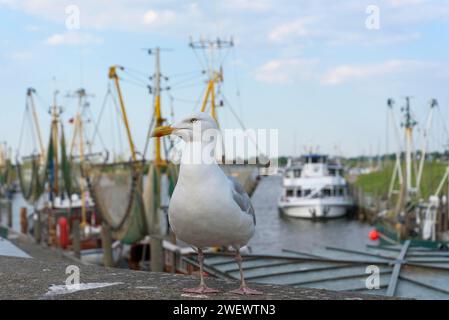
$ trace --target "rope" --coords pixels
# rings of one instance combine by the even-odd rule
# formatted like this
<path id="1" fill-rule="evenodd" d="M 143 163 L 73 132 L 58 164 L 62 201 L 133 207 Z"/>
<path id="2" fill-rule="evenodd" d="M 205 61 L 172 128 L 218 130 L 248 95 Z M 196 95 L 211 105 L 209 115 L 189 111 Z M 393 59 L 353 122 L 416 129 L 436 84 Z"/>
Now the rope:
<path id="1" fill-rule="evenodd" d="M 110 93 L 111 93 L 110 86 L 108 86 L 108 90 L 107 91 L 104 99 L 103 100 L 102 108 L 100 109 L 100 113 L 98 119 L 95 124 L 94 131 L 91 140 L 90 139 L 91 143 L 92 146 L 95 142 L 95 139 L 97 135 L 98 134 L 100 138 L 100 143 L 102 143 L 103 148 L 105 147 L 103 139 L 101 137 L 98 132 L 100 121 L 102 118 L 104 110 L 106 105 L 107 99 Z"/>

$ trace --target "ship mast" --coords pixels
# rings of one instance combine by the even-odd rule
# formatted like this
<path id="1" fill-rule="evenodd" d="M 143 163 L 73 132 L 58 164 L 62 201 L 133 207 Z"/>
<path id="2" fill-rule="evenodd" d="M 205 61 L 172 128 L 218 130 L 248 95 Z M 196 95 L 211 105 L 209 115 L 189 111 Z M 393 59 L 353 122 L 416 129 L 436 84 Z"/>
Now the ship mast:
<path id="1" fill-rule="evenodd" d="M 85 158 L 84 141 L 84 134 L 83 121 L 82 117 L 84 108 L 88 106 L 86 99 L 89 96 L 93 96 L 87 94 L 85 89 L 81 88 L 76 91 L 74 95 L 78 98 L 78 109 L 74 121 L 74 128 L 70 152 L 70 158 L 72 158 L 73 151 L 77 140 L 78 140 L 78 146 L 80 163 L 83 167 Z M 80 184 L 81 202 L 81 222 L 80 227 L 83 228 L 87 225 L 86 196 L 86 192 L 84 185 L 84 180 L 81 174 L 79 184 Z"/>
<path id="2" fill-rule="evenodd" d="M 56 90 L 53 96 L 53 104 L 50 108 L 50 112 L 52 119 L 51 130 L 51 134 L 53 147 L 54 153 L 53 151 L 54 163 L 54 171 L 53 190 L 57 195 L 59 191 L 59 178 L 58 176 L 59 166 L 58 151 L 59 153 L 58 145 L 59 131 L 58 127 L 59 121 L 59 117 L 63 109 L 57 105 L 57 96 L 60 91 Z"/>
<path id="3" fill-rule="evenodd" d="M 33 96 L 36 92 L 37 91 L 33 88 L 28 88 L 27 91 L 27 98 L 30 103 L 31 110 L 36 133 L 38 139 L 40 155 L 39 153 L 39 158 L 41 165 L 44 161 L 45 155 L 45 150 L 43 142 L 42 137 L 39 120 L 37 114 L 36 110 Z"/>
<path id="4" fill-rule="evenodd" d="M 154 50 L 155 60 L 155 70 L 153 78 L 154 82 L 154 112 L 156 127 L 162 126 L 165 120 L 162 116 L 161 107 L 161 83 L 160 60 L 160 48 L 156 47 Z M 155 148 L 154 152 L 155 152 L 154 162 L 157 167 L 161 167 L 166 165 L 166 161 L 162 159 L 161 152 L 161 138 L 159 137 L 155 139 Z M 154 52 L 152 50 L 148 50 L 149 54 L 151 54 Z"/>
<path id="5" fill-rule="evenodd" d="M 405 156 L 406 164 L 405 162 L 406 168 L 406 199 L 410 200 L 411 196 L 415 189 L 412 186 L 412 169 L 413 135 L 413 128 L 418 124 L 414 119 L 411 114 L 410 103 L 410 97 L 408 96 L 404 99 L 406 99 L 406 106 L 402 110 L 404 113 L 404 121 L 402 124 L 405 130 Z"/>
<path id="6" fill-rule="evenodd" d="M 223 72 L 221 60 L 218 69 L 215 65 L 215 51 L 221 50 L 227 48 L 232 48 L 234 45 L 232 38 L 229 40 L 223 40 L 219 39 L 215 40 L 207 40 L 201 39 L 198 41 L 193 41 L 191 38 L 189 45 L 193 50 L 197 49 L 203 50 L 208 52 L 208 61 L 206 61 L 208 70 L 208 78 L 206 90 L 202 103 L 201 112 L 205 112 L 209 101 L 210 105 L 210 112 L 211 116 L 215 119 L 218 125 L 216 109 L 216 90 L 219 84 L 223 82 Z"/>

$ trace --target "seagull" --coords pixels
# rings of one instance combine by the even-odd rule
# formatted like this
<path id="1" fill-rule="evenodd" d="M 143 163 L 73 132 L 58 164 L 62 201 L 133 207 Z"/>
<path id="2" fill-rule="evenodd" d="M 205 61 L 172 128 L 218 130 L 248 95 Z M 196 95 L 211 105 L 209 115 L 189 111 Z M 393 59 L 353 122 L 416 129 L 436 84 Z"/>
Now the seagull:
<path id="1" fill-rule="evenodd" d="M 219 246 L 231 247 L 235 249 L 235 258 L 239 267 L 241 282 L 239 288 L 230 292 L 242 295 L 259 295 L 264 293 L 248 287 L 245 281 L 242 268 L 242 258 L 240 252 L 240 248 L 246 245 L 255 233 L 256 218 L 254 210 L 249 197 L 240 184 L 235 178 L 226 176 L 222 169 L 217 164 L 214 153 L 218 128 L 216 121 L 208 114 L 204 112 L 197 112 L 185 118 L 174 126 L 162 126 L 155 129 L 152 134 L 153 137 L 160 137 L 168 135 L 175 135 L 182 138 L 185 143 L 181 158 L 179 177 L 169 204 L 169 222 L 177 238 L 197 248 L 200 271 L 200 286 L 183 290 L 186 292 L 200 294 L 215 293 L 219 291 L 206 286 L 203 275 L 204 249 L 208 247 Z"/>

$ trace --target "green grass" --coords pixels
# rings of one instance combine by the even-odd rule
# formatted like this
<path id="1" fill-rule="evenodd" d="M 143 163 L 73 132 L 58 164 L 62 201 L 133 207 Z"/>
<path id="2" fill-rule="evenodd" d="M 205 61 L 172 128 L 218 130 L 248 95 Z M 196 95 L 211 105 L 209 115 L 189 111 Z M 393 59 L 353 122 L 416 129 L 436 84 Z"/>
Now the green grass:
<path id="1" fill-rule="evenodd" d="M 394 162 L 387 162 L 380 171 L 358 176 L 354 186 L 361 188 L 364 192 L 364 193 L 382 197 L 387 195 L 394 167 Z M 434 162 L 426 162 L 424 165 L 420 191 L 421 191 L 421 198 L 425 199 L 434 194 L 447 168 L 447 163 L 438 162 L 432 161 Z M 395 189 L 398 189 L 398 178 L 396 184 Z M 413 176 L 413 182 L 417 179 Z M 447 190 L 447 183 L 444 190 Z M 402 171 L 405 172 L 404 166 Z"/>

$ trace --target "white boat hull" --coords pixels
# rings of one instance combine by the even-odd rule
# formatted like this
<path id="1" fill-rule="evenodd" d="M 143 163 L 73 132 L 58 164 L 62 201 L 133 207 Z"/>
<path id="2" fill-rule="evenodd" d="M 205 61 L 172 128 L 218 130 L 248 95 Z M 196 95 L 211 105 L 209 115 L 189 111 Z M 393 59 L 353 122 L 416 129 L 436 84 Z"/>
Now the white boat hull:
<path id="1" fill-rule="evenodd" d="M 302 203 L 294 202 L 279 202 L 279 208 L 284 215 L 289 217 L 311 219 L 318 219 L 337 218 L 345 216 L 349 211 L 353 205 L 351 200 L 342 201 L 338 201 L 333 203 L 331 201 L 315 200 L 309 200 Z"/>

